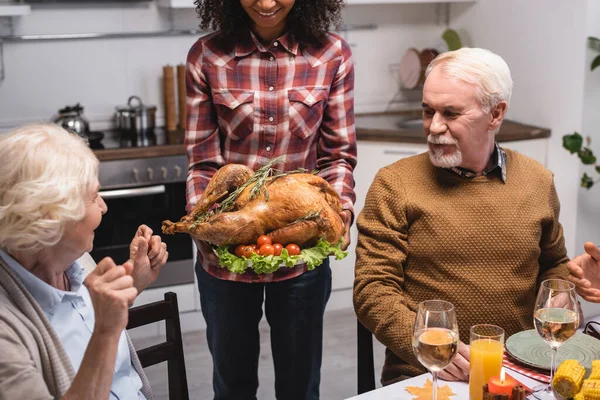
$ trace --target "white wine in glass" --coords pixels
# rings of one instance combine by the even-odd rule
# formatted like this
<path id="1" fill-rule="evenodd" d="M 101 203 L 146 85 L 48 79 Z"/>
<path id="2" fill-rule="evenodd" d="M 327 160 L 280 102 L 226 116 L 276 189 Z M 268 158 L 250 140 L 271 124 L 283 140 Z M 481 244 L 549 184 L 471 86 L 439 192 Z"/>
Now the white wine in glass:
<path id="1" fill-rule="evenodd" d="M 540 336 L 552 348 L 551 359 L 551 372 L 549 385 L 534 393 L 535 397 L 541 400 L 554 400 L 556 397 L 552 389 L 552 382 L 556 368 L 556 355 L 559 347 L 574 335 L 579 325 L 578 301 L 575 289 L 575 285 L 567 281 L 558 279 L 550 279 L 542 282 L 537 296 L 534 314 L 534 323 L 536 330 Z"/>
<path id="2" fill-rule="evenodd" d="M 422 365 L 429 370 L 432 375 L 432 400 L 437 400 L 437 379 L 438 373 L 451 363 L 457 353 L 459 337 L 458 333 L 458 329 L 454 307 L 451 303 L 440 300 L 430 300 L 419 303 L 413 333 L 413 350 L 417 358 Z"/>

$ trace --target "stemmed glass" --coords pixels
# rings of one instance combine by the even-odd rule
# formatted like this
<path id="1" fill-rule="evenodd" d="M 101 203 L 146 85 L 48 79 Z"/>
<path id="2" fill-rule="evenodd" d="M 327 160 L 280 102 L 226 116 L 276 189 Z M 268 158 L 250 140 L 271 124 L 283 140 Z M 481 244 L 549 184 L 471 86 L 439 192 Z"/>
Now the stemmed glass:
<path id="1" fill-rule="evenodd" d="M 413 350 L 420 363 L 429 370 L 432 375 L 432 400 L 437 400 L 438 389 L 437 380 L 438 373 L 451 363 L 457 353 L 459 337 L 455 310 L 453 305 L 448 302 L 440 300 L 430 300 L 419 303 L 413 331 Z"/>
<path id="2" fill-rule="evenodd" d="M 551 348 L 551 372 L 549 385 L 534 393 L 535 397 L 541 400 L 551 399 L 557 399 L 552 389 L 552 382 L 556 367 L 556 355 L 559 347 L 576 333 L 579 323 L 579 319 L 577 295 L 575 289 L 575 285 L 567 281 L 558 279 L 550 279 L 542 282 L 537 297 L 534 313 L 534 324 L 537 331 L 541 337 Z"/>

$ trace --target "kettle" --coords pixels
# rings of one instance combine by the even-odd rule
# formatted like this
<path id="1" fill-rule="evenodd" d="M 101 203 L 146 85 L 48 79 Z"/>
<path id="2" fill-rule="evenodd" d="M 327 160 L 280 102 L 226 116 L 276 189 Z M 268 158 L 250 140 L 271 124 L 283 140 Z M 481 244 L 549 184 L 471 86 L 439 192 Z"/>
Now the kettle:
<path id="1" fill-rule="evenodd" d="M 53 118 L 53 122 L 61 126 L 67 130 L 77 134 L 82 137 L 88 138 L 89 134 L 89 123 L 83 116 L 83 107 L 78 103 L 73 106 L 67 106 L 59 110 L 57 116 Z"/>

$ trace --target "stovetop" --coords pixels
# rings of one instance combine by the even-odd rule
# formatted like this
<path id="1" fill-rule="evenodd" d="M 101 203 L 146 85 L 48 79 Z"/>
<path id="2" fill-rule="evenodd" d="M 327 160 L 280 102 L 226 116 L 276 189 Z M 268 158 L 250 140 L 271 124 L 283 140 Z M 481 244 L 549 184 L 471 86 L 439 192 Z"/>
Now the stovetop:
<path id="1" fill-rule="evenodd" d="M 91 131 L 88 139 L 91 150 L 117 149 L 120 148 L 145 147 L 168 144 L 167 135 L 164 129 L 159 128 L 154 130 L 154 132 L 142 138 L 117 130 L 108 130 L 103 132 L 97 131 Z"/>

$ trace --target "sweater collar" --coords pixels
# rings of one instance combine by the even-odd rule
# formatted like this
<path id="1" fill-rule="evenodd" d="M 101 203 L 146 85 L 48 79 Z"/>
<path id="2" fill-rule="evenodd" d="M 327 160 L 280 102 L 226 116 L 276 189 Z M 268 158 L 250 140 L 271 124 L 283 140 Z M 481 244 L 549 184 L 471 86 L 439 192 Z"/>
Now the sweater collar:
<path id="1" fill-rule="evenodd" d="M 505 152 L 496 141 L 494 145 L 494 150 L 492 154 L 493 161 L 491 166 L 483 171 L 481 175 L 488 175 L 494 171 L 498 171 L 503 182 L 506 183 L 506 162 L 507 158 Z M 459 167 L 453 167 L 448 169 L 462 177 L 469 178 L 475 178 L 476 174 L 469 170 Z"/>

